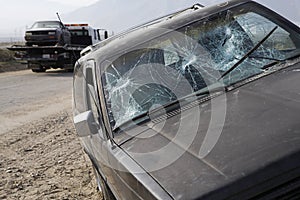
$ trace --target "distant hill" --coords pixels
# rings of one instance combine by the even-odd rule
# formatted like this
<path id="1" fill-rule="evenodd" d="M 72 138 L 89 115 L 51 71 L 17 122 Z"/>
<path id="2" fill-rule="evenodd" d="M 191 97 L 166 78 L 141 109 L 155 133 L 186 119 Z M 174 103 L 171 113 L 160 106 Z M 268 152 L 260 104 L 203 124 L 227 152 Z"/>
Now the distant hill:
<path id="1" fill-rule="evenodd" d="M 219 2 L 223 2 L 226 0 L 155 0 L 115 0 L 100 0 L 92 5 L 82 8 L 70 13 L 63 15 L 64 22 L 87 22 L 96 27 L 112 30 L 116 33 L 128 28 L 167 14 L 190 6 L 198 2 L 206 5 L 210 5 Z M 272 9 L 287 17 L 296 23 L 299 23 L 300 19 L 300 5 L 299 0 L 257 0 L 257 1 L 266 5 Z"/>
<path id="2" fill-rule="evenodd" d="M 197 0 L 178 0 L 174 1 L 166 0 L 125 0 L 100 0 L 100 1 L 90 6 L 82 8 L 63 16 L 64 21 L 71 22 L 88 22 L 96 27 L 109 29 L 115 32 L 119 32 L 130 27 L 137 25 L 150 20 L 187 7 L 192 5 L 198 2 Z"/>

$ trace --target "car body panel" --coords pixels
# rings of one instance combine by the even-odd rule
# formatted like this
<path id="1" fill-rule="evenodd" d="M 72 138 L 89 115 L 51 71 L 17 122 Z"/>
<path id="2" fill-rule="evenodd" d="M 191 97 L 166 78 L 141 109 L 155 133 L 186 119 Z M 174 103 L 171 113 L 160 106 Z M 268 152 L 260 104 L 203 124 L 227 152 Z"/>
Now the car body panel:
<path id="1" fill-rule="evenodd" d="M 32 28 L 28 29 L 25 34 L 25 39 L 28 45 L 39 45 L 43 44 L 54 45 L 58 43 L 61 43 L 61 45 L 68 44 L 70 44 L 71 36 L 70 32 L 66 29 L 62 23 L 58 21 L 39 21 L 34 24 Z M 35 24 L 39 24 L 37 23 L 52 24 L 57 24 L 57 27 L 35 27 Z M 53 34 L 49 34 L 50 31 Z"/>
<path id="2" fill-rule="evenodd" d="M 261 74 L 247 78 L 227 87 L 214 91 L 209 94 L 183 101 L 180 106 L 167 113 L 157 111 L 146 120 L 142 120 L 130 127 L 115 129 L 109 116 L 109 107 L 102 75 L 109 65 L 126 53 L 170 32 L 200 20 L 205 20 L 213 15 L 238 6 L 246 6 L 263 11 L 265 17 L 275 18 L 280 25 L 285 24 L 294 30 L 293 34 L 300 35 L 300 28 L 266 8 L 248 0 L 234 0 L 216 6 L 200 9 L 191 8 L 190 10 L 146 24 L 115 36 L 89 48 L 76 64 L 74 76 L 74 82 L 80 80 L 84 85 L 74 84 L 74 116 L 92 109 L 86 106 L 87 102 L 79 98 L 86 98 L 90 93 L 96 99 L 99 129 L 98 133 L 85 136 L 80 138 L 87 153 L 105 181 L 117 199 L 237 199 L 266 198 L 275 193 L 294 190 L 290 185 L 299 190 L 300 158 L 300 109 L 299 105 L 300 99 L 300 58 L 294 58 L 284 62 L 277 59 L 274 68 L 264 69 Z M 85 73 L 88 63 L 93 60 L 95 69 L 93 74 L 97 87 L 93 88 L 89 86 L 90 79 Z"/>
<path id="3" fill-rule="evenodd" d="M 296 155 L 300 156 L 300 109 L 299 105 L 300 101 L 300 64 L 238 88 L 226 93 L 228 110 L 223 130 L 217 143 L 205 157 L 201 159 L 200 152 L 211 117 L 210 105 L 201 108 L 201 118 L 198 131 L 193 142 L 186 151 L 182 149 L 182 156 L 172 164 L 156 171 L 149 173 L 176 199 L 192 199 L 206 196 L 210 193 L 231 183 L 243 179 L 247 179 L 249 175 L 265 168 L 264 175 L 257 180 L 252 177 L 250 183 L 244 183 L 236 187 L 228 196 L 229 197 L 242 189 L 253 187 L 266 180 L 289 172 L 295 169 L 300 170 L 300 161 Z M 193 122 L 197 113 L 194 108 L 181 113 L 181 117 L 175 116 L 171 117 L 166 121 L 153 125 L 146 131 L 121 145 L 124 150 L 146 169 L 151 169 L 154 163 L 158 165 L 168 159 L 170 152 L 147 160 L 134 154 L 138 152 L 152 152 L 172 143 L 178 149 L 182 148 L 182 144 L 174 139 L 174 133 L 181 134 L 188 134 L 192 132 L 191 126 L 184 126 L 182 133 L 178 133 L 178 127 L 174 126 L 182 118 L 188 117 L 187 121 Z M 283 158 L 291 158 L 290 162 L 275 163 Z M 164 123 L 163 129 L 158 128 L 160 123 Z M 268 171 L 267 166 L 276 165 Z"/>

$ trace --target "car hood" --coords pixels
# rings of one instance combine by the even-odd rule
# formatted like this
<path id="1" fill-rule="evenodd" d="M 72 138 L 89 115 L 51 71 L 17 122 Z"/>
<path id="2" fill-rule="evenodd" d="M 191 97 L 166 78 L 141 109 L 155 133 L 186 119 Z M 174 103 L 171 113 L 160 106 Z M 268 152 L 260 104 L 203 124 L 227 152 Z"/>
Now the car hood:
<path id="1" fill-rule="evenodd" d="M 288 181 L 297 174 L 299 177 L 300 159 L 300 86 L 300 63 L 235 89 L 205 102 L 191 106 L 187 109 L 172 113 L 130 130 L 125 133 L 132 136 L 120 144 L 121 148 L 141 166 L 175 199 L 193 199 L 197 198 L 220 199 L 227 197 L 245 198 L 245 196 L 234 196 L 246 194 L 252 198 L 257 191 L 262 192 Z"/>

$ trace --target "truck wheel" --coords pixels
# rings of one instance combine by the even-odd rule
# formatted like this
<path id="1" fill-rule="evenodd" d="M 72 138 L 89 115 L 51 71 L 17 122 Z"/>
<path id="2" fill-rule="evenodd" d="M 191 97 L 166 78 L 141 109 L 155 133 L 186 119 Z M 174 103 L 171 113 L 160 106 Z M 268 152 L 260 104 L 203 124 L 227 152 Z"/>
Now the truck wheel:
<path id="1" fill-rule="evenodd" d="M 38 73 L 45 72 L 47 70 L 45 69 L 32 69 L 32 72 Z"/>
<path id="2" fill-rule="evenodd" d="M 93 170 L 96 178 L 97 188 L 101 193 L 102 191 L 103 199 L 106 200 L 116 200 L 116 199 L 111 191 L 103 179 L 94 166 L 93 165 Z"/>

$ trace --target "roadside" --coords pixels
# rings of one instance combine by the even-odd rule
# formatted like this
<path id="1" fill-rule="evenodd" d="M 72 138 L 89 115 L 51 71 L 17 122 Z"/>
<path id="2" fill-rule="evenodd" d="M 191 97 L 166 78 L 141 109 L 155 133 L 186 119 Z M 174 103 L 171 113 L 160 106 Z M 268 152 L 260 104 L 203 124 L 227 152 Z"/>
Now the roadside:
<path id="1" fill-rule="evenodd" d="M 97 193 L 95 180 L 89 160 L 86 158 L 73 127 L 71 109 L 72 74 L 57 70 L 39 74 L 26 70 L 24 71 L 0 73 L 0 186 L 0 200 L 8 200 L 21 199 L 25 200 L 46 199 L 102 199 L 101 194 Z"/>
<path id="2" fill-rule="evenodd" d="M 0 199 L 57 199 L 102 199 L 101 194 L 97 193 L 95 180 L 89 160 L 87 160 L 76 136 L 69 111 L 64 110 L 58 113 L 34 122 L 30 123 L 1 135 L 0 146 L 0 172 L 1 176 L 0 185 Z"/>
<path id="3" fill-rule="evenodd" d="M 14 52 L 12 52 L 6 49 L 6 47 L 8 47 L 12 45 L 13 44 L 7 43 L 0 43 L 0 73 L 3 72 L 16 71 L 23 70 L 27 69 L 27 68 L 26 64 L 23 64 L 15 60 L 14 56 Z"/>
<path id="4" fill-rule="evenodd" d="M 17 71 L 21 70 L 25 70 L 27 69 L 27 65 L 16 61 L 10 61 L 6 62 L 0 62 L 0 73 L 3 72 Z"/>
<path id="5" fill-rule="evenodd" d="M 27 70 L 23 71 L 0 73 L 0 135 L 13 129 L 24 125 L 29 122 L 38 120 L 66 109 L 71 110 L 72 103 L 72 74 L 59 71 L 50 71 L 46 73 L 37 74 Z"/>

